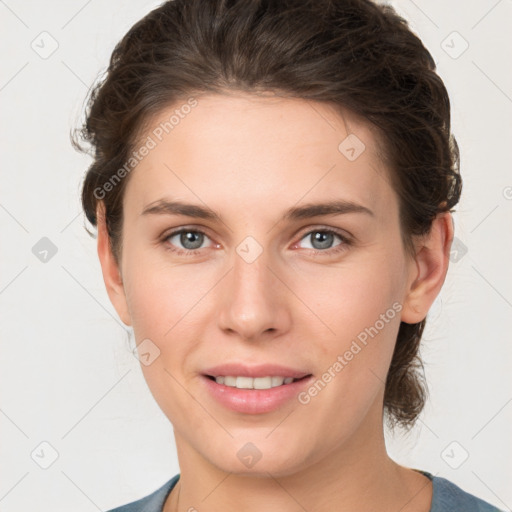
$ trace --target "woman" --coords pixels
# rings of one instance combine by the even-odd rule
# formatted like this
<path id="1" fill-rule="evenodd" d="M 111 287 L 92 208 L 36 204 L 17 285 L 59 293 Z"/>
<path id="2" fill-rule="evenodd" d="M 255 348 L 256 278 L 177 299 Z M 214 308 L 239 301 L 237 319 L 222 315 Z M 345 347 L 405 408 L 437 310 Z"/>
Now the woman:
<path id="1" fill-rule="evenodd" d="M 395 463 L 386 452 L 382 425 L 412 427 L 427 398 L 418 351 L 427 313 L 445 281 L 453 232 L 452 212 L 461 195 L 458 149 L 450 130 L 450 102 L 429 52 L 390 7 L 378 6 L 368 0 L 206 0 L 177 0 L 164 3 L 137 23 L 115 47 L 106 78 L 91 93 L 82 138 L 93 146 L 95 157 L 83 184 L 82 199 L 87 218 L 98 230 L 98 252 L 108 295 L 124 323 L 133 327 L 143 374 L 154 397 L 173 426 L 181 472 L 154 493 L 115 511 L 271 510 L 346 511 L 493 511 L 497 509 L 441 477 Z"/>

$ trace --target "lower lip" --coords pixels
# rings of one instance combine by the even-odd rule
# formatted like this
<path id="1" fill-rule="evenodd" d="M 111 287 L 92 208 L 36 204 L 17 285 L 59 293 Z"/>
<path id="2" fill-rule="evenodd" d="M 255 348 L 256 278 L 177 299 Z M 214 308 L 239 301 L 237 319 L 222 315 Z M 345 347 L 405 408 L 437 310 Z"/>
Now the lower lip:
<path id="1" fill-rule="evenodd" d="M 271 412 L 281 407 L 289 401 L 297 396 L 302 389 L 310 384 L 313 375 L 291 383 L 264 390 L 242 389 L 227 386 L 220 384 L 204 375 L 201 376 L 210 394 L 221 404 L 231 410 L 247 414 L 259 414 Z"/>

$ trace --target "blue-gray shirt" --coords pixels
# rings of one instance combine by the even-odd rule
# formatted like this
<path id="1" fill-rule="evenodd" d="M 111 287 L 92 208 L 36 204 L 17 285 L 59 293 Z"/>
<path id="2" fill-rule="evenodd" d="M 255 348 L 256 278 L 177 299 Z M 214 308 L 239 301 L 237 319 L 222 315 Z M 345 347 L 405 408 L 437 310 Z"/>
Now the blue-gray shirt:
<path id="1" fill-rule="evenodd" d="M 466 492 L 456 485 L 445 478 L 434 476 L 428 472 L 424 471 L 419 471 L 433 481 L 433 491 L 432 502 L 430 512 L 503 512 L 503 511 L 475 496 Z M 111 510 L 107 512 L 162 512 L 163 506 L 167 497 L 179 480 L 180 475 L 179 473 L 151 494 L 139 500 Z"/>

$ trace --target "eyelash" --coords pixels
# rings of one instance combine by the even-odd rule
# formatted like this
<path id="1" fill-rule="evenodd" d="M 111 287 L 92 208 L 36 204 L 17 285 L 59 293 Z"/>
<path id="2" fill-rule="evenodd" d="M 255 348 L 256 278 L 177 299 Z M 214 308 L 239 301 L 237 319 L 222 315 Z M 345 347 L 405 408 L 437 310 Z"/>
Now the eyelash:
<path id="1" fill-rule="evenodd" d="M 313 251 L 313 256 L 321 256 L 325 254 L 336 254 L 347 249 L 353 243 L 348 237 L 343 235 L 339 232 L 331 228 L 316 228 L 305 233 L 299 240 L 299 242 L 307 236 L 317 232 L 329 234 L 332 234 L 340 238 L 341 243 L 333 248 L 322 250 L 312 249 L 308 249 L 309 251 Z M 190 228 L 180 228 L 164 235 L 161 240 L 165 249 L 178 255 L 193 256 L 199 254 L 203 249 L 199 249 L 189 250 L 172 248 L 170 244 L 166 241 L 170 238 L 178 234 L 191 232 L 201 234 L 208 238 L 208 235 L 200 229 Z"/>

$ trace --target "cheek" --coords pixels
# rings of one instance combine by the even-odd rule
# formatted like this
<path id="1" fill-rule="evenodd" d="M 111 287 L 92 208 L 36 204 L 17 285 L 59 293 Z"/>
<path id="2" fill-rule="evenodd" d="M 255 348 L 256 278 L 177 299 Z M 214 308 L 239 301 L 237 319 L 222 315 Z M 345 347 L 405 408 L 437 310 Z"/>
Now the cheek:
<path id="1" fill-rule="evenodd" d="M 336 436 L 347 436 L 367 413 L 379 394 L 383 392 L 387 373 L 389 368 L 400 323 L 400 274 L 399 266 L 393 267 L 381 260 L 363 265 L 318 269 L 298 283 L 298 293 L 317 315 L 306 324 L 310 338 L 315 339 L 315 345 L 308 349 L 319 371 L 313 384 L 300 398 L 308 415 L 318 418 L 320 423 L 336 424 Z"/>
<path id="2" fill-rule="evenodd" d="M 155 262 L 144 264 L 142 259 L 138 259 L 137 264 L 128 272 L 125 287 L 136 342 L 146 349 L 138 353 L 141 360 L 141 369 L 150 391 L 162 410 L 173 423 L 183 416 L 198 429 L 199 420 L 205 420 L 200 411 L 187 411 L 190 406 L 190 396 L 183 390 L 184 377 L 187 372 L 184 364 L 204 336 L 199 332 L 204 322 L 204 304 L 201 300 L 211 287 L 205 275 L 193 271 L 192 267 L 162 266 Z M 149 365 L 144 364 L 142 355 L 149 348 L 152 359 Z"/>
<path id="3" fill-rule="evenodd" d="M 376 323 L 394 304 L 401 302 L 404 279 L 400 255 L 394 255 L 393 259 L 387 257 L 383 253 L 369 257 L 353 258 L 337 266 L 310 265 L 294 274 L 294 290 L 308 307 L 304 310 L 311 317 L 310 326 L 321 334 L 330 346 L 339 348 L 349 340 L 357 336 L 360 332 Z M 399 323 L 399 315 L 396 315 L 396 305 L 387 316 L 388 323 Z M 331 344 L 335 339 L 338 343 Z"/>
<path id="4" fill-rule="evenodd" d="M 337 417 L 342 421 L 342 417 L 361 418 L 383 389 L 393 352 L 399 327 L 404 275 L 400 254 L 389 255 L 382 251 L 365 258 L 347 260 L 345 264 L 335 267 L 312 267 L 307 276 L 297 281 L 297 291 L 315 314 L 308 323 L 309 336 L 317 341 L 308 351 L 322 373 L 318 375 L 315 389 L 308 390 L 303 402 L 310 402 L 317 415 L 328 414 L 321 405 L 336 403 L 344 408 Z M 324 397 L 318 400 L 314 397 L 320 396 Z"/>
<path id="5" fill-rule="evenodd" d="M 176 332 L 182 330 L 195 321 L 202 308 L 197 307 L 210 288 L 212 276 L 207 275 L 206 271 L 198 271 L 198 267 L 183 265 L 169 265 L 161 260 L 157 261 L 141 258 L 126 259 L 126 271 L 125 288 L 127 304 L 129 309 L 136 338 L 153 336 L 157 340 L 165 342 Z"/>

